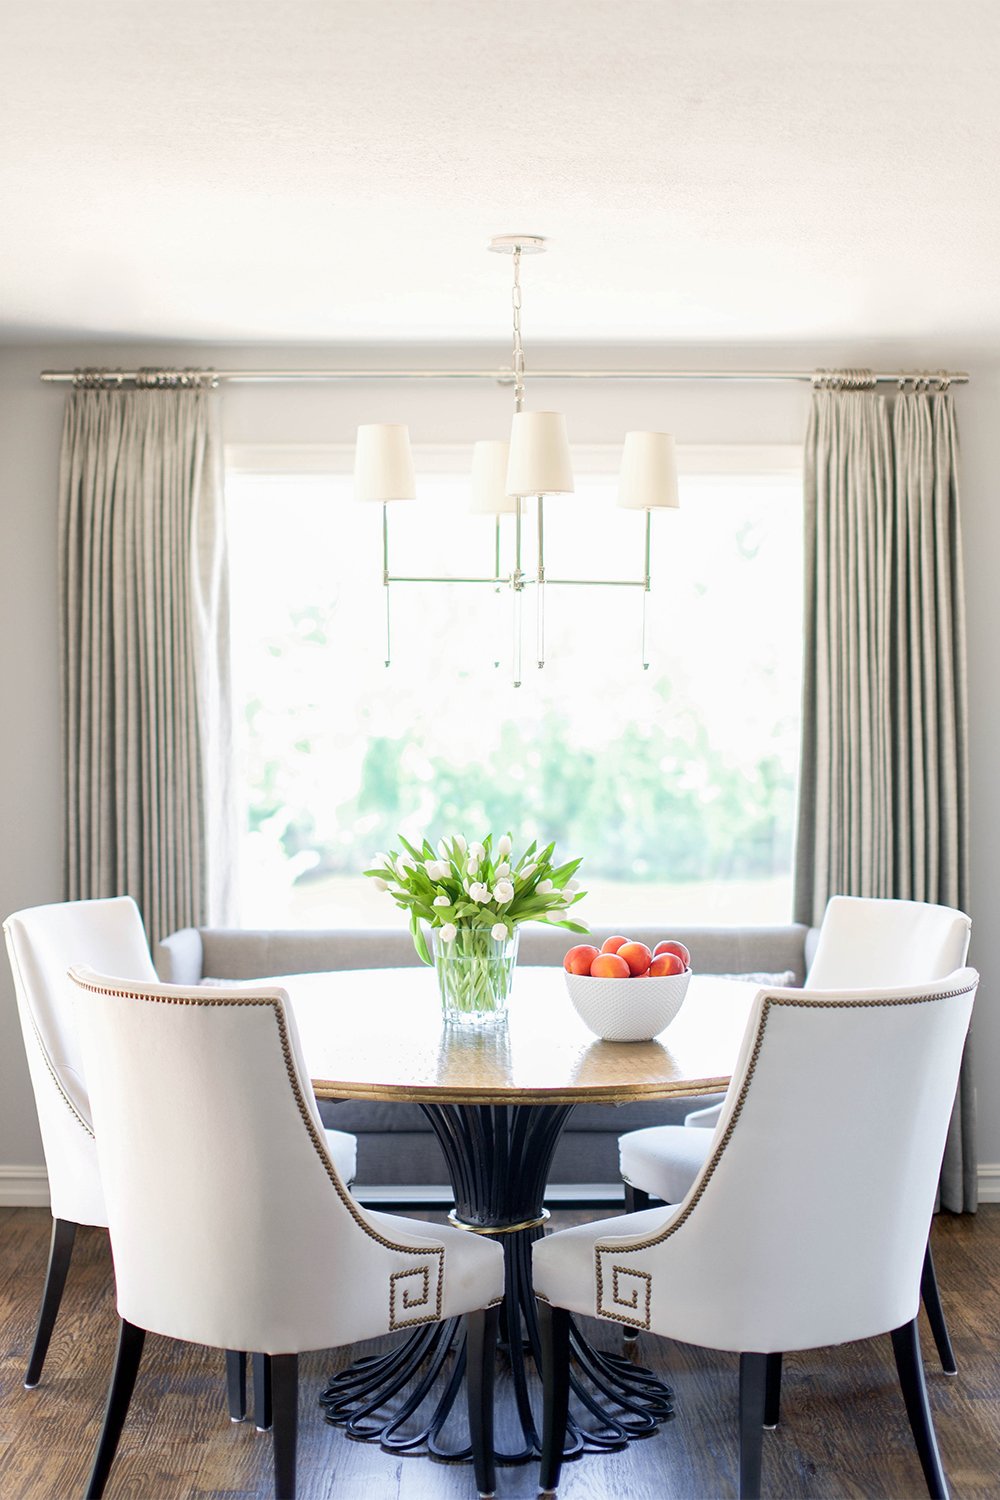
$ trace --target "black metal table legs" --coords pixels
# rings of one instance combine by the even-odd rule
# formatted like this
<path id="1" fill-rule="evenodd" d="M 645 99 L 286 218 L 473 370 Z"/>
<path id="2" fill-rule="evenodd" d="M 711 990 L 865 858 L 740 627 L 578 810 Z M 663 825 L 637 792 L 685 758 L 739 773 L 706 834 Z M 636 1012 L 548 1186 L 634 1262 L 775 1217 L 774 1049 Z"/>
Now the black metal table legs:
<path id="1" fill-rule="evenodd" d="M 540 1433 L 531 1399 L 541 1361 L 540 1329 L 532 1288 L 531 1247 L 545 1231 L 544 1193 L 555 1147 L 573 1106 L 498 1105 L 494 1106 L 430 1105 L 422 1107 L 444 1150 L 456 1201 L 450 1220 L 467 1230 L 496 1236 L 505 1253 L 505 1295 L 500 1324 L 500 1351 L 509 1368 L 498 1386 L 498 1401 L 507 1400 L 514 1409 L 497 1422 L 498 1462 L 508 1464 L 527 1462 L 540 1453 Z M 457 1461 L 471 1457 L 470 1445 L 453 1437 L 448 1421 L 462 1386 L 465 1364 L 465 1338 L 458 1319 L 417 1330 L 387 1354 L 359 1360 L 331 1380 L 320 1397 L 328 1421 L 345 1427 L 350 1437 L 379 1442 L 389 1452 L 427 1451 L 439 1459 Z M 672 1415 L 672 1392 L 663 1382 L 628 1359 L 595 1349 L 575 1326 L 571 1325 L 571 1390 L 577 1399 L 567 1429 L 565 1458 L 584 1452 L 621 1449 L 631 1438 L 648 1435 Z"/>

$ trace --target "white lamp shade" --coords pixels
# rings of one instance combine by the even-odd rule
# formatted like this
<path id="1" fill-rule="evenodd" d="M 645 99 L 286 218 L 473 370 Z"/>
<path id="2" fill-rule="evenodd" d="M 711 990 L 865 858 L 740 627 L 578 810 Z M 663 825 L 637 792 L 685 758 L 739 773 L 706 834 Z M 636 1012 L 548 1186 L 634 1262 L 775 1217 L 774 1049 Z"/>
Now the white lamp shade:
<path id="1" fill-rule="evenodd" d="M 663 507 L 678 508 L 679 502 L 675 444 L 674 435 L 658 432 L 631 431 L 625 437 L 620 474 L 618 502 L 621 507 L 646 510 Z"/>
<path id="2" fill-rule="evenodd" d="M 405 424 L 369 424 L 358 426 L 355 457 L 355 497 L 362 501 L 385 502 L 415 499 L 415 477 L 408 428 Z"/>
<path id="3" fill-rule="evenodd" d="M 519 496 L 574 492 L 574 485 L 565 420 L 561 413 L 526 411 L 514 414 L 512 423 L 509 460 L 505 490 L 508 495 Z"/>
<path id="4" fill-rule="evenodd" d="M 517 513 L 517 496 L 506 494 L 506 485 L 509 455 L 509 443 L 502 441 L 487 440 L 475 442 L 473 449 L 470 512 L 474 514 L 498 514 Z"/>

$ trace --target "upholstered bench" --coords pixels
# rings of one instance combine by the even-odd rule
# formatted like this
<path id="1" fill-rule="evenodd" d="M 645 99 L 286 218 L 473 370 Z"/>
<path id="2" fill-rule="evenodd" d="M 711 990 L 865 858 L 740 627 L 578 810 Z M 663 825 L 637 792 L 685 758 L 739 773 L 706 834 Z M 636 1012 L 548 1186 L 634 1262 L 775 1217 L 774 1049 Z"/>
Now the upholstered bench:
<path id="1" fill-rule="evenodd" d="M 250 930 L 205 928 L 176 931 L 157 946 L 154 958 L 163 981 L 193 986 L 207 980 L 250 980 L 297 973 L 364 968 L 408 967 L 419 964 L 407 931 L 343 929 L 317 930 Z M 437 1144 L 417 1106 L 363 1101 L 321 1101 L 323 1123 L 358 1135 L 358 1183 L 389 1199 L 412 1196 L 411 1190 L 446 1184 L 447 1175 Z M 628 935 L 651 945 L 667 934 L 684 942 L 692 953 L 692 968 L 701 973 L 774 976 L 770 982 L 802 984 L 813 935 L 802 925 L 726 927 L 680 927 L 667 923 L 652 929 L 631 927 Z M 593 1190 L 602 1185 L 620 1192 L 617 1140 L 621 1132 L 653 1124 L 680 1123 L 693 1104 L 676 1100 L 621 1106 L 581 1105 L 570 1118 L 554 1157 L 553 1178 L 568 1199 L 600 1197 Z M 581 939 L 563 930 L 535 924 L 521 928 L 518 965 L 559 966 L 567 949 Z M 592 940 L 599 945 L 612 929 L 594 931 Z M 697 1100 L 697 1108 L 714 1102 L 711 1095 Z"/>

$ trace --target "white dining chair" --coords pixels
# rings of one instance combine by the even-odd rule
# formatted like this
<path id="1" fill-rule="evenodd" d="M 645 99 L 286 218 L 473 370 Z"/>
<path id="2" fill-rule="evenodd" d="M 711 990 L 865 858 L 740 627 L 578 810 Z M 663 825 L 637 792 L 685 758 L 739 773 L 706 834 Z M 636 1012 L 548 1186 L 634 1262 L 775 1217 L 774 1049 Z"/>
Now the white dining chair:
<path id="1" fill-rule="evenodd" d="M 924 1381 L 917 1326 L 922 1262 L 978 975 L 966 967 L 934 983 L 871 991 L 762 989 L 754 1003 L 710 1153 L 680 1203 L 557 1232 L 534 1245 L 534 1288 L 541 1307 L 545 1398 L 541 1488 L 552 1495 L 558 1482 L 568 1404 L 568 1310 L 740 1356 L 740 1497 L 759 1497 L 764 1424 L 778 1414 L 782 1354 L 890 1333 L 906 1408 L 929 1494 L 948 1496 Z"/>
<path id="2" fill-rule="evenodd" d="M 347 1191 L 327 1146 L 286 994 L 279 988 L 188 989 L 151 983 L 135 984 L 74 968 L 80 1036 L 87 1071 L 115 1268 L 120 1337 L 107 1408 L 87 1495 L 100 1500 L 132 1397 L 146 1331 L 210 1346 L 260 1351 L 270 1355 L 277 1500 L 291 1500 L 295 1492 L 298 1356 L 303 1351 L 337 1346 L 466 1315 L 468 1408 L 476 1483 L 481 1497 L 494 1493 L 492 1398 L 496 1326 L 504 1282 L 504 1251 L 491 1240 L 458 1229 L 365 1210 Z M 168 1139 L 156 1124 L 167 1114 L 174 1122 Z"/>
<path id="3" fill-rule="evenodd" d="M 12 913 L 3 925 L 43 1146 L 53 1220 L 48 1267 L 34 1341 L 24 1379 L 27 1389 L 38 1385 L 63 1294 L 78 1225 L 108 1226 L 90 1110 L 89 1094 L 78 1041 L 75 1014 L 76 991 L 66 971 L 77 962 L 126 979 L 150 982 L 157 980 L 138 907 L 128 896 L 43 905 Z M 230 1416 L 242 1421 L 246 1413 L 246 1359 L 240 1351 L 230 1351 L 226 1362 Z M 330 1131 L 326 1140 L 344 1180 L 354 1179 L 357 1139 L 344 1132 Z M 269 1426 L 266 1399 L 266 1366 L 258 1371 L 257 1426 Z M 169 1137 L 173 1121 L 164 1117 L 156 1125 Z"/>
<path id="4" fill-rule="evenodd" d="M 943 905 L 901 900 L 833 896 L 828 903 L 804 986 L 809 990 L 889 986 L 928 981 L 948 975 L 966 963 L 972 926 L 967 914 Z M 709 1154 L 722 1108 L 717 1106 L 688 1113 L 682 1126 L 651 1126 L 624 1135 L 619 1140 L 620 1169 L 625 1186 L 626 1212 L 643 1211 L 654 1197 L 671 1204 L 681 1201 Z M 958 1371 L 940 1295 L 929 1241 L 922 1271 L 922 1296 L 943 1371 L 950 1376 Z M 626 1339 L 635 1338 L 635 1330 L 626 1329 Z"/>

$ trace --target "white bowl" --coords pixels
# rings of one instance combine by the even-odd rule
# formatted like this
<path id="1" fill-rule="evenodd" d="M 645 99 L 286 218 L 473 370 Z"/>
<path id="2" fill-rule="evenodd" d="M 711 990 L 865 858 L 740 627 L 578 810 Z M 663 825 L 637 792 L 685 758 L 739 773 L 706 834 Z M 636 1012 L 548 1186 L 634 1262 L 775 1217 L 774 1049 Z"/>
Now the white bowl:
<path id="1" fill-rule="evenodd" d="M 678 975 L 641 978 L 601 978 L 564 972 L 570 998 L 577 1013 L 589 1029 L 602 1039 L 610 1041 L 649 1041 L 666 1028 L 679 1012 L 692 975 L 689 969 Z"/>

